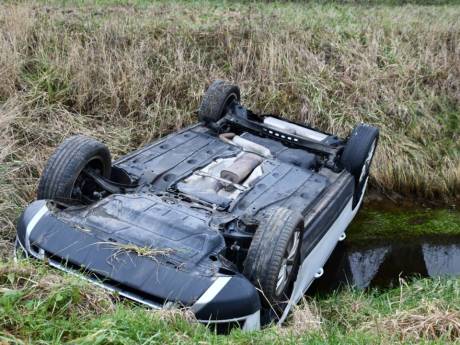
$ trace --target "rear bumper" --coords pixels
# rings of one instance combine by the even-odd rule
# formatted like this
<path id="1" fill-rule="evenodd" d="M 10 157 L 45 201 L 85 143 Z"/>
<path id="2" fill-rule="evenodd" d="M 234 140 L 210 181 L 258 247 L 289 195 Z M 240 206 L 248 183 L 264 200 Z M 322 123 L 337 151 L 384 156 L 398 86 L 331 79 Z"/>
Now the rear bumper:
<path id="1" fill-rule="evenodd" d="M 29 206 L 20 217 L 17 228 L 17 243 L 27 255 L 40 260 L 45 260 L 53 267 L 80 277 L 94 284 L 155 309 L 178 307 L 190 308 L 201 322 L 212 323 L 238 322 L 244 329 L 254 329 L 260 327 L 260 300 L 256 289 L 245 277 L 239 274 L 228 276 L 221 274 L 210 276 L 203 276 L 194 272 L 185 272 L 177 268 L 164 265 L 152 259 L 131 254 L 114 254 L 114 249 L 105 247 L 89 233 L 74 228 L 54 217 L 47 207 L 45 201 L 36 201 Z M 116 261 L 110 260 L 114 255 L 118 257 Z"/>

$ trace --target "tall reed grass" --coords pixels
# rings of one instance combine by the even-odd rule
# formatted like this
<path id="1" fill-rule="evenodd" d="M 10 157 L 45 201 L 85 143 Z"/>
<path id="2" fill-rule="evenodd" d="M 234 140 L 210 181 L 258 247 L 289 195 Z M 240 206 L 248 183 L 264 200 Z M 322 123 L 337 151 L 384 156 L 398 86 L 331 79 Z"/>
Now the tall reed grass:
<path id="1" fill-rule="evenodd" d="M 381 140 L 372 172 L 372 187 L 383 191 L 450 202 L 460 199 L 460 6 L 377 6 L 300 4 L 218 4 L 210 2 L 106 5 L 84 2 L 62 4 L 53 2 L 12 3 L 0 5 L 0 232 L 0 239 L 12 238 L 14 220 L 20 208 L 33 198 L 38 177 L 54 147 L 67 136 L 76 133 L 91 135 L 107 143 L 115 156 L 128 152 L 158 137 L 196 121 L 195 113 L 206 85 L 215 78 L 228 79 L 240 85 L 245 104 L 256 111 L 276 113 L 345 137 L 357 122 L 366 121 L 381 128 Z"/>

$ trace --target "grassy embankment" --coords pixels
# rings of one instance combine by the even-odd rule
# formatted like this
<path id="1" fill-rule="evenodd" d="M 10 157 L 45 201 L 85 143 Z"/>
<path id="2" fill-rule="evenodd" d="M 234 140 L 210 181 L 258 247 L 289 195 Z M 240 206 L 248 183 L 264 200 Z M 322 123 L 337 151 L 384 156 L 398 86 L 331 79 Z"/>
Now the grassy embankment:
<path id="1" fill-rule="evenodd" d="M 31 341 L 35 343 L 110 344 L 148 344 L 152 343 L 191 344 L 202 343 L 225 344 L 295 344 L 302 343 L 323 344 L 327 343 L 334 344 L 352 343 L 356 344 L 408 342 L 416 340 L 443 343 L 457 339 L 460 335 L 460 280 L 419 280 L 408 284 L 404 283 L 399 288 L 383 292 L 376 291 L 364 292 L 347 290 L 304 306 L 295 311 L 289 326 L 284 328 L 270 327 L 262 331 L 247 333 L 235 330 L 228 336 L 217 336 L 203 326 L 193 323 L 193 318 L 187 314 L 176 312 L 153 312 L 127 302 L 116 301 L 116 296 L 111 296 L 75 278 L 66 277 L 39 264 L 23 263 L 19 265 L 0 264 L 0 341 L 20 344 Z"/>
<path id="2" fill-rule="evenodd" d="M 279 113 L 345 136 L 355 123 L 362 120 L 379 126 L 383 133 L 372 173 L 372 185 L 378 189 L 450 202 L 458 201 L 460 182 L 459 134 L 460 28 L 458 6 L 386 6 L 372 7 L 328 5 L 216 5 L 209 3 L 140 5 L 136 6 L 59 5 L 53 0 L 49 5 L 2 5 L 0 13 L 0 102 L 2 115 L 0 121 L 0 160 L 1 164 L 0 211 L 1 239 L 12 238 L 14 220 L 22 207 L 33 198 L 38 177 L 53 148 L 67 136 L 76 133 L 92 135 L 107 143 L 115 156 L 125 153 L 166 133 L 195 121 L 194 115 L 205 85 L 214 78 L 229 79 L 242 86 L 244 103 L 258 111 Z"/>
<path id="3" fill-rule="evenodd" d="M 92 135 L 107 143 L 116 157 L 158 137 L 192 122 L 205 85 L 214 78 L 230 79 L 241 86 L 245 104 L 258 111 L 278 113 L 345 136 L 356 122 L 365 121 L 381 127 L 382 135 L 372 174 L 372 187 L 381 191 L 454 203 L 458 201 L 460 190 L 459 126 L 460 38 L 460 6 L 380 6 L 277 4 L 218 4 L 202 2 L 184 4 L 146 3 L 130 6 L 110 5 L 121 1 L 104 1 L 102 5 L 50 1 L 31 4 L 2 4 L 0 8 L 0 241 L 2 256 L 9 255 L 15 220 L 22 208 L 33 198 L 38 177 L 53 148 L 67 136 L 76 133 Z M 6 337 L 49 339 L 85 337 L 122 343 L 122 339 L 161 341 L 228 341 L 182 321 L 166 321 L 141 309 L 123 304 L 110 307 L 107 315 L 98 315 L 99 311 L 68 308 L 68 303 L 84 297 L 76 282 L 69 284 L 60 278 L 51 285 L 42 286 L 40 275 L 53 274 L 46 270 L 18 283 L 19 275 L 11 264 L 2 267 L 1 323 Z M 429 336 L 432 325 L 411 316 L 441 313 L 451 329 L 458 329 L 458 303 L 449 303 L 458 296 L 458 280 L 440 282 L 423 280 L 401 290 L 381 294 L 349 292 L 319 302 L 317 311 L 324 323 L 318 332 L 304 337 L 321 342 L 326 335 L 330 341 L 365 341 L 368 332 L 376 339 L 399 339 L 404 329 L 392 330 L 391 321 L 407 316 L 416 326 L 415 333 Z M 251 335 L 235 334 L 229 339 L 236 342 L 269 342 L 294 341 L 294 336 L 284 336 L 282 331 L 271 329 Z"/>

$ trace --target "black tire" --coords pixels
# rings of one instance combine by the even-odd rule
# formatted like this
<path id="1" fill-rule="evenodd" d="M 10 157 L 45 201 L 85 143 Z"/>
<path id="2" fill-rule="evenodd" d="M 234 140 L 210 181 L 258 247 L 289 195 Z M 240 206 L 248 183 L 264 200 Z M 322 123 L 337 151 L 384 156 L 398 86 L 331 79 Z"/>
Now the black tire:
<path id="1" fill-rule="evenodd" d="M 66 204 L 73 204 L 82 202 L 81 197 L 76 196 L 75 191 L 77 181 L 85 168 L 91 168 L 100 175 L 109 179 L 111 172 L 111 156 L 108 148 L 103 144 L 92 138 L 81 135 L 77 135 L 68 138 L 60 145 L 49 159 L 40 179 L 37 191 L 37 199 L 49 199 Z"/>
<path id="2" fill-rule="evenodd" d="M 200 121 L 203 121 L 207 123 L 214 123 L 221 119 L 227 111 L 227 107 L 233 102 L 240 102 L 240 92 L 239 87 L 222 80 L 215 80 L 209 87 L 205 93 L 198 112 Z"/>
<path id="3" fill-rule="evenodd" d="M 349 137 L 341 157 L 341 163 L 346 170 L 352 174 L 355 180 L 355 190 L 353 198 L 353 208 L 355 207 L 361 198 L 369 173 L 370 168 L 376 149 L 379 137 L 379 130 L 372 126 L 364 124 L 359 124 L 354 128 Z"/>
<path id="4" fill-rule="evenodd" d="M 292 285 L 296 278 L 299 266 L 300 258 L 300 247 L 303 230 L 303 218 L 301 214 L 285 208 L 278 208 L 269 213 L 266 218 L 261 221 L 254 236 L 245 261 L 243 273 L 249 279 L 259 288 L 263 291 L 263 299 L 267 307 L 271 308 L 276 313 L 282 312 L 290 297 L 292 290 Z M 280 285 L 281 291 L 277 291 L 280 276 L 282 267 L 286 254 L 288 250 L 296 251 L 292 257 L 292 266 L 286 279 L 284 288 Z M 289 249 L 291 241 L 295 241 L 296 236 L 298 240 L 297 247 Z"/>

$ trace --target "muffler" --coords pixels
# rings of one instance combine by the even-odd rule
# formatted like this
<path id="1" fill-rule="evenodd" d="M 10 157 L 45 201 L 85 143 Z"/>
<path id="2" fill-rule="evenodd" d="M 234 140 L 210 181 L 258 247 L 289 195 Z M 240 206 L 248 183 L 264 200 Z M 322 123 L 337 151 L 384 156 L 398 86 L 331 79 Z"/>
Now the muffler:
<path id="1" fill-rule="evenodd" d="M 228 168 L 224 169 L 220 172 L 220 177 L 229 181 L 233 183 L 239 184 L 246 179 L 259 164 L 263 161 L 262 157 L 256 154 L 252 153 L 245 153 L 235 159 L 235 160 Z"/>

